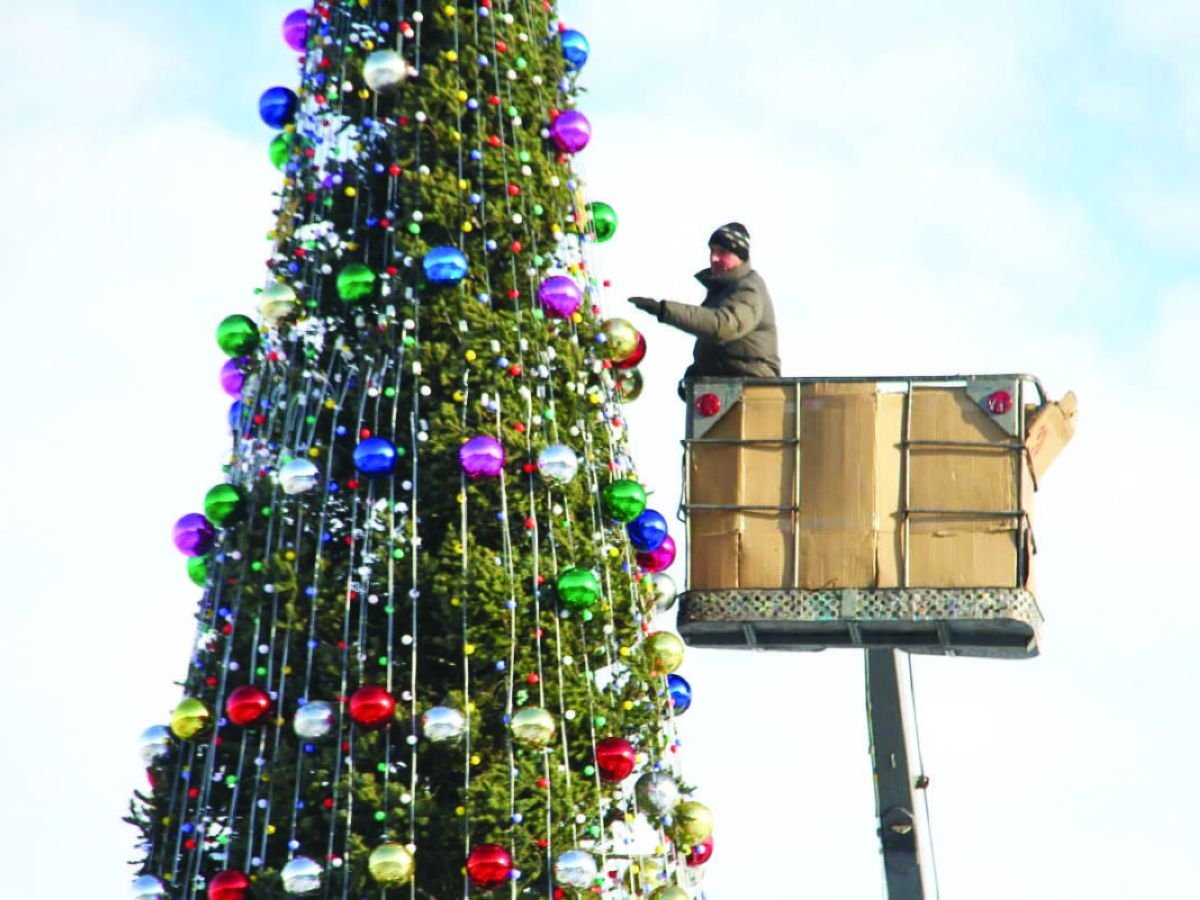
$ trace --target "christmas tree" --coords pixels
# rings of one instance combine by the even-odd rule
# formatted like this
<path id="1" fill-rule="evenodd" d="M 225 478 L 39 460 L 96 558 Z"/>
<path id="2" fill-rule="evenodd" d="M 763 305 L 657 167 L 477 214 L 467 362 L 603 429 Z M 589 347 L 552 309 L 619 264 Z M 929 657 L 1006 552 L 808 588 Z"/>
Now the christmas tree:
<path id="1" fill-rule="evenodd" d="M 220 379 L 232 397 L 233 447 L 224 477 L 173 530 L 193 582 L 202 587 L 197 638 L 177 709 L 141 738 L 152 787 L 131 806 L 146 851 L 132 894 L 139 898 L 564 896 L 691 897 L 711 848 L 711 814 L 689 796 L 675 757 L 674 718 L 690 701 L 679 638 L 652 623 L 675 599 L 666 572 L 676 548 L 627 455 L 620 405 L 637 397 L 645 342 L 628 322 L 602 318 L 589 254 L 617 229 L 612 208 L 586 201 L 573 161 L 589 142 L 591 125 L 575 104 L 588 41 L 562 24 L 548 1 L 500 0 L 428 5 L 399 0 L 323 0 L 286 18 L 283 37 L 301 55 L 299 88 L 271 87 L 259 99 L 262 119 L 278 131 L 269 154 L 283 174 L 268 274 L 253 316 L 237 312 L 219 323 L 216 340 L 229 358 Z"/>

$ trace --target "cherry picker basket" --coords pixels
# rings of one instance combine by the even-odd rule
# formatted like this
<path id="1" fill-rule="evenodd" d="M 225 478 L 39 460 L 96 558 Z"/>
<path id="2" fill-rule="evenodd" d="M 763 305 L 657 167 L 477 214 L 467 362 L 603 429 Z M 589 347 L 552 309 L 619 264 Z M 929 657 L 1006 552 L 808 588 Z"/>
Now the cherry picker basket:
<path id="1" fill-rule="evenodd" d="M 688 534 L 688 588 L 681 596 L 678 628 L 685 641 L 695 646 L 814 651 L 830 647 L 897 648 L 912 652 L 1024 659 L 1036 655 L 1042 618 L 1033 589 L 1033 501 L 1040 477 L 1074 432 L 1075 396 L 1051 403 L 1036 378 L 1025 375 L 767 379 L 702 379 L 689 383 L 683 504 Z"/>

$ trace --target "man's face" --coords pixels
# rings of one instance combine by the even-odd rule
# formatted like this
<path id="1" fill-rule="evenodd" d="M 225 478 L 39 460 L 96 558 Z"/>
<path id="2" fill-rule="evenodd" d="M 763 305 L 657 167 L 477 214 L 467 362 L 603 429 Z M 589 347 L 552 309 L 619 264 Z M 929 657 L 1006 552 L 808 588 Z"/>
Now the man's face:
<path id="1" fill-rule="evenodd" d="M 710 264 L 712 272 L 719 274 L 727 272 L 742 264 L 741 258 L 729 250 L 716 245 L 710 245 Z"/>

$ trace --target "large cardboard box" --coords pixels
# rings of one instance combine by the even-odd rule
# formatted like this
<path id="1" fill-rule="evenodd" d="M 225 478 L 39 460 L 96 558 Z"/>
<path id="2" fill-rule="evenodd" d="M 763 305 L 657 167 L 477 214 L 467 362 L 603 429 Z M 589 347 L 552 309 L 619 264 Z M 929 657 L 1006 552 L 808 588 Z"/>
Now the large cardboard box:
<path id="1" fill-rule="evenodd" d="M 686 502 L 689 510 L 689 589 L 949 587 L 1018 587 L 1030 585 L 1030 528 L 1035 480 L 1071 437 L 1075 412 L 1074 397 L 1040 407 L 1030 418 L 1024 443 L 990 416 L 963 386 L 905 384 L 902 388 L 859 382 L 785 380 L 727 388 L 728 402 L 715 421 L 689 423 L 689 465 Z"/>

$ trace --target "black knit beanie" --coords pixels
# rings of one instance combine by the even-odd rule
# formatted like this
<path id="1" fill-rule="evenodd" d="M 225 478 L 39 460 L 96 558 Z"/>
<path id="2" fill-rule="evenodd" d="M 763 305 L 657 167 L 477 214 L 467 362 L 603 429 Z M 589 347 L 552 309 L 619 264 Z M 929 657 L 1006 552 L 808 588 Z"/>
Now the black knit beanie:
<path id="1" fill-rule="evenodd" d="M 718 228 L 709 239 L 709 244 L 717 246 L 733 253 L 744 261 L 748 261 L 750 252 L 749 241 L 749 235 L 745 226 L 737 222 L 732 222 Z"/>

